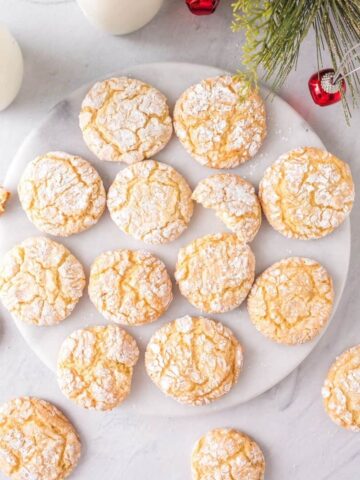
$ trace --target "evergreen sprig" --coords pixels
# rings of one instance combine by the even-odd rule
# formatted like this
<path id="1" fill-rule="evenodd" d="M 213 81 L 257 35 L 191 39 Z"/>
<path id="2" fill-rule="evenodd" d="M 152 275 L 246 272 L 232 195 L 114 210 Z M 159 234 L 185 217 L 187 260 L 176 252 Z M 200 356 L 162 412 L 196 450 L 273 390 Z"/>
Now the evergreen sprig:
<path id="1" fill-rule="evenodd" d="M 347 51 L 360 41 L 360 0 L 237 0 L 232 3 L 233 17 L 232 30 L 237 31 L 241 30 L 245 32 L 245 44 L 243 48 L 242 61 L 246 68 L 250 81 L 256 83 L 258 68 L 262 67 L 265 73 L 263 79 L 272 81 L 273 89 L 281 87 L 292 70 L 296 69 L 301 45 L 310 30 L 314 28 L 316 43 L 316 52 L 319 70 L 323 67 L 322 57 L 324 51 L 328 50 L 332 63 L 332 67 L 336 70 Z M 346 79 L 353 107 L 357 106 L 360 102 L 360 77 L 357 73 Z M 360 49 L 350 57 L 344 68 L 344 73 L 360 65 Z M 343 102 L 346 118 L 350 117 L 350 105 L 344 95 Z"/>

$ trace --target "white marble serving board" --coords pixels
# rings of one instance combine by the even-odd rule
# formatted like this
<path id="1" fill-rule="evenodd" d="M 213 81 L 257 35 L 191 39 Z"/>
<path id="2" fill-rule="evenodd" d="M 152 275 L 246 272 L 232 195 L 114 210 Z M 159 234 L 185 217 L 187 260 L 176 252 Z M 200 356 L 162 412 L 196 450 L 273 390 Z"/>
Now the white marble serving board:
<path id="1" fill-rule="evenodd" d="M 255 330 L 248 317 L 245 305 L 229 313 L 210 316 L 223 322 L 233 330 L 245 348 L 245 365 L 238 383 L 227 396 L 206 407 L 196 407 L 184 406 L 165 396 L 155 387 L 146 375 L 143 362 L 143 352 L 152 333 L 166 322 L 186 314 L 200 314 L 179 293 L 175 286 L 175 299 L 166 314 L 152 325 L 128 329 L 136 338 L 142 350 L 141 358 L 135 369 L 132 393 L 119 409 L 130 412 L 169 416 L 198 414 L 227 408 L 254 398 L 273 386 L 295 369 L 310 353 L 319 339 L 301 346 L 291 347 L 278 345 L 268 340 Z M 40 234 L 26 217 L 15 194 L 19 178 L 27 163 L 36 156 L 50 150 L 62 150 L 81 155 L 90 160 L 98 170 L 107 189 L 117 173 L 124 165 L 101 162 L 90 153 L 84 143 L 78 125 L 78 114 L 81 102 L 88 89 L 88 84 L 70 95 L 52 109 L 39 127 L 35 128 L 22 145 L 8 172 L 6 184 L 14 193 L 6 214 L 0 221 L 0 255 L 29 236 Z M 107 211 L 97 225 L 86 232 L 66 239 L 57 239 L 68 247 L 84 264 L 87 275 L 93 259 L 103 251 L 120 247 L 149 250 L 160 257 L 167 265 L 169 272 L 173 274 L 177 253 L 180 247 L 204 234 L 227 230 L 212 211 L 197 206 L 189 228 L 178 240 L 168 245 L 150 247 L 125 235 L 116 228 Z M 277 260 L 292 255 L 309 256 L 324 264 L 333 277 L 336 295 L 335 308 L 338 304 L 345 284 L 350 256 L 350 220 L 346 221 L 337 231 L 323 239 L 314 241 L 299 241 L 286 239 L 272 229 L 264 219 L 262 227 L 252 246 L 255 253 L 258 273 Z M 306 145 L 323 147 L 322 142 L 305 121 L 286 102 L 276 96 L 267 100 L 268 136 L 260 152 L 253 160 L 232 171 L 241 175 L 257 185 L 265 169 L 281 154 L 293 148 Z M 62 340 L 75 329 L 89 325 L 107 323 L 93 306 L 86 293 L 69 318 L 56 327 L 31 327 L 17 320 L 17 326 L 29 345 L 49 368 L 55 370 L 57 353 Z M 151 83 L 165 93 L 172 107 L 180 93 L 190 85 L 204 78 L 223 73 L 214 67 L 179 63 L 160 63 L 131 67 L 116 73 L 132 76 Z M 174 136 L 170 143 L 156 158 L 172 165 L 183 174 L 194 189 L 199 180 L 215 172 L 201 166 L 188 155 Z"/>

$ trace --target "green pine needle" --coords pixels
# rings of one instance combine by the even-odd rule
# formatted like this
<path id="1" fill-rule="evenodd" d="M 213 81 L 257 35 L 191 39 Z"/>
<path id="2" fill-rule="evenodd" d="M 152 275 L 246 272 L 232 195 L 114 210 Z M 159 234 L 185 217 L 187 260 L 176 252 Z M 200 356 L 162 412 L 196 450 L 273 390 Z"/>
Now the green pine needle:
<path id="1" fill-rule="evenodd" d="M 245 31 L 245 44 L 243 48 L 242 61 L 247 70 L 249 82 L 256 86 L 258 68 L 262 67 L 265 73 L 264 80 L 271 80 L 274 89 L 280 88 L 284 83 L 290 72 L 296 68 L 301 45 L 310 30 L 314 28 L 316 41 L 316 52 L 319 70 L 323 67 L 322 56 L 323 50 L 329 52 L 334 70 L 337 69 L 345 54 L 351 47 L 360 42 L 360 0 L 237 0 L 232 3 L 233 15 L 232 31 Z M 360 78 L 357 73 L 346 78 L 349 93 L 351 97 L 351 106 L 344 94 L 343 99 L 344 110 L 347 120 L 351 116 L 350 107 L 358 106 L 360 98 Z M 344 68 L 344 73 L 355 67 L 360 65 L 360 49 L 350 57 Z"/>

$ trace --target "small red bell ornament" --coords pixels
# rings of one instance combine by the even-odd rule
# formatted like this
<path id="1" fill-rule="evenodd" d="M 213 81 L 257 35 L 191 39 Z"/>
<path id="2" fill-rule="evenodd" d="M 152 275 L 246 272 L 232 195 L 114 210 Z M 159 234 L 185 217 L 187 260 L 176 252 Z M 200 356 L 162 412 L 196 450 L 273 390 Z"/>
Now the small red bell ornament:
<path id="1" fill-rule="evenodd" d="M 354 46 L 346 52 L 337 70 L 331 69 L 325 69 L 313 74 L 310 78 L 308 84 L 310 92 L 314 102 L 320 106 L 327 106 L 339 102 L 342 98 L 346 91 L 346 85 L 345 78 L 351 76 L 360 69 L 360 66 L 356 68 L 348 69 L 349 66 L 348 59 L 352 54 L 356 50 L 360 47 L 360 43 Z M 354 59 L 349 65 L 354 65 Z"/>
<path id="2" fill-rule="evenodd" d="M 220 1 L 221 0 L 186 0 L 186 3 L 189 9 L 193 14 L 198 15 L 208 15 L 213 13 L 216 9 Z"/>
<path id="3" fill-rule="evenodd" d="M 346 90 L 346 85 L 345 80 L 341 77 L 334 83 L 335 71 L 332 69 L 325 69 L 311 75 L 308 84 L 311 95 L 315 103 L 320 106 L 327 106 L 339 102 Z"/>

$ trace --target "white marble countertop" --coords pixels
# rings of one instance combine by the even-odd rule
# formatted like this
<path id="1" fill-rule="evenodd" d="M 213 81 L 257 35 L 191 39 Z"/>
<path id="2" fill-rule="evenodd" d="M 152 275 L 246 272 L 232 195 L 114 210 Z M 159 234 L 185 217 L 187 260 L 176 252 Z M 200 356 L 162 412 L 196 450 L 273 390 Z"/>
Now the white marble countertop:
<path id="1" fill-rule="evenodd" d="M 68 414 L 81 434 L 84 448 L 81 462 L 71 478 L 93 480 L 104 478 L 111 480 L 179 480 L 190 479 L 189 459 L 192 445 L 201 434 L 214 427 L 231 426 L 245 431 L 256 438 L 263 448 L 267 459 L 266 480 L 358 480 L 360 468 L 359 439 L 357 435 L 340 429 L 329 420 L 323 409 L 320 394 L 323 379 L 333 358 L 347 347 L 360 342 L 358 278 L 360 238 L 360 213 L 357 202 L 352 214 L 352 259 L 347 286 L 339 308 L 326 334 L 314 351 L 298 369 L 279 385 L 255 400 L 231 410 L 213 415 L 184 419 L 178 418 L 132 417 L 83 411 L 73 406 L 59 393 L 55 378 L 26 345 L 11 321 L 0 320 L 0 402 L 23 394 L 38 396 L 54 402 Z M 232 71 L 238 66 L 241 36 L 230 33 L 230 0 L 224 0 L 215 15 L 205 18 L 197 18 L 188 13 L 181 0 L 166 0 L 160 14 L 144 29 L 125 37 L 110 37 L 95 30 L 88 24 L 73 0 L 0 0 L 1 21 L 9 27 L 20 43 L 25 57 L 25 78 L 21 92 L 14 104 L 0 115 L 0 184 L 10 162 L 23 138 L 54 104 L 71 91 L 95 78 L 134 64 L 158 61 L 186 61 L 213 65 Z M 346 126 L 339 104 L 323 110 L 313 104 L 307 90 L 307 79 L 317 69 L 314 41 L 310 36 L 304 43 L 297 73 L 292 74 L 281 94 L 308 121 L 330 150 L 350 163 L 356 183 L 360 183 L 360 109 L 354 113 L 351 127 Z"/>

